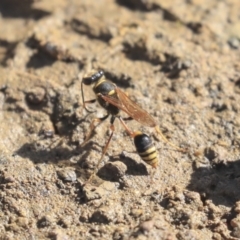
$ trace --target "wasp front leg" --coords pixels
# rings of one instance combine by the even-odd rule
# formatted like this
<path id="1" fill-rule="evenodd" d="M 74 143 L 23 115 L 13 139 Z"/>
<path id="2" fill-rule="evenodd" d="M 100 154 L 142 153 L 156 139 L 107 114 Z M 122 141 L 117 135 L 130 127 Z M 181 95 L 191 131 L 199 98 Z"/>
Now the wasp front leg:
<path id="1" fill-rule="evenodd" d="M 93 111 L 89 110 L 86 106 L 86 104 L 91 103 L 97 102 L 96 101 L 96 99 L 91 99 L 93 100 L 84 101 L 83 103 L 83 107 L 88 113 L 92 113 L 96 111 L 95 110 Z"/>

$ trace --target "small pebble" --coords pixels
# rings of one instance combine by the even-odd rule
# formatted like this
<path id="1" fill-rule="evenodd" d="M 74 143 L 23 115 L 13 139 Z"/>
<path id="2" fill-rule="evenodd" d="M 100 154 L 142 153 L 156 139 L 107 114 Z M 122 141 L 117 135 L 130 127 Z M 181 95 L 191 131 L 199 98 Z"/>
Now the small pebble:
<path id="1" fill-rule="evenodd" d="M 77 177 L 75 171 L 71 168 L 64 168 L 62 169 L 57 171 L 58 177 L 65 181 L 73 182 L 76 181 Z"/>
<path id="2" fill-rule="evenodd" d="M 233 37 L 229 39 L 228 42 L 228 43 L 232 49 L 238 49 L 239 47 L 239 40 L 235 37 Z"/>
<path id="3" fill-rule="evenodd" d="M 55 221 L 55 218 L 53 216 L 49 215 L 46 215 L 44 216 L 40 219 L 38 220 L 37 224 L 38 228 L 43 228 L 51 226 Z"/>
<path id="4" fill-rule="evenodd" d="M 240 217 L 235 217 L 237 218 L 233 218 L 230 223 L 233 228 L 236 228 L 236 226 L 239 230 L 240 228 Z"/>
<path id="5" fill-rule="evenodd" d="M 152 220 L 148 220 L 150 221 L 146 221 L 140 224 L 140 229 L 145 232 L 146 231 L 147 232 L 151 231 L 151 230 L 154 226 L 154 221 Z"/>
<path id="6" fill-rule="evenodd" d="M 120 161 L 116 161 L 114 162 L 110 162 L 104 165 L 99 171 L 99 175 L 100 175 L 109 179 L 115 180 L 116 181 L 120 178 L 124 176 L 127 170 L 127 166 L 122 162 Z"/>
<path id="7" fill-rule="evenodd" d="M 0 110 L 2 110 L 4 105 L 5 99 L 5 97 L 3 93 L 1 91 L 0 93 Z"/>
<path id="8" fill-rule="evenodd" d="M 90 219 L 90 222 L 103 223 L 107 224 L 114 221 L 116 217 L 116 214 L 115 209 L 111 209 L 107 207 L 103 207 L 103 208 L 96 210 L 92 215 Z"/>
<path id="9" fill-rule="evenodd" d="M 140 217 L 143 213 L 143 210 L 142 209 L 138 209 L 134 208 L 133 210 L 132 208 L 131 215 L 136 218 Z"/>
<path id="10" fill-rule="evenodd" d="M 44 99 L 46 95 L 46 93 L 44 89 L 40 87 L 35 87 L 35 88 L 27 93 L 26 98 L 27 102 L 30 104 L 37 105 L 43 102 Z"/>
<path id="11" fill-rule="evenodd" d="M 15 182 L 15 178 L 12 176 L 5 176 L 4 181 L 5 179 L 5 183 L 11 183 Z"/>
<path id="12" fill-rule="evenodd" d="M 240 228 L 238 227 L 234 227 L 232 233 L 232 235 L 238 239 L 240 239 Z"/>
<path id="13" fill-rule="evenodd" d="M 17 220 L 18 227 L 19 226 L 25 228 L 27 227 L 29 222 L 28 218 L 24 217 L 19 217 Z"/>

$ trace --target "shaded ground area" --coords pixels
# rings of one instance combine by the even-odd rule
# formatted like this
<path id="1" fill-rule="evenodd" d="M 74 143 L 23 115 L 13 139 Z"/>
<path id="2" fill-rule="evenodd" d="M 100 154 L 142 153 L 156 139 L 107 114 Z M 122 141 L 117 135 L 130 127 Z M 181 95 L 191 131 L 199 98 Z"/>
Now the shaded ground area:
<path id="1" fill-rule="evenodd" d="M 239 98 L 240 88 L 240 36 L 239 1 L 172 0 L 128 1 L 88 1 L 44 1 L 25 0 L 20 2 L 15 0 L 2 0 L 0 4 L 0 119 L 1 142 L 0 147 L 0 239 L 216 239 L 240 239 L 240 154 L 239 150 L 240 138 Z M 142 126 L 134 120 L 127 123 L 130 129 L 143 131 L 151 136 L 157 148 L 160 163 L 155 171 L 144 163 L 136 153 L 132 141 L 117 120 L 115 125 L 116 131 L 107 154 L 91 184 L 83 185 L 94 170 L 106 141 L 110 135 L 109 119 L 99 126 L 88 143 L 81 147 L 92 120 L 105 114 L 104 110 L 95 103 L 88 107 L 97 111 L 91 115 L 83 109 L 81 98 L 81 76 L 93 68 L 104 70 L 107 79 L 111 80 L 154 117 L 167 138 L 175 144 L 188 149 L 187 153 L 178 152 L 163 141 L 159 141 L 154 129 Z M 95 97 L 90 86 L 84 86 L 84 95 L 87 100 Z"/>

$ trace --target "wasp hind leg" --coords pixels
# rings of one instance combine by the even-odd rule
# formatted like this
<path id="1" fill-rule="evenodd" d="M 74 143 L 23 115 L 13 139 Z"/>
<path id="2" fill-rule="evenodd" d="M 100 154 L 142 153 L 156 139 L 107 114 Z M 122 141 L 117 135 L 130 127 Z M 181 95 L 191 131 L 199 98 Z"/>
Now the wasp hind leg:
<path id="1" fill-rule="evenodd" d="M 87 143 L 91 136 L 95 128 L 110 116 L 109 115 L 108 113 L 107 115 L 101 118 L 97 118 L 93 119 L 90 125 L 90 130 L 86 136 L 84 142 L 80 145 L 83 146 Z"/>
<path id="2" fill-rule="evenodd" d="M 164 141 L 178 151 L 185 153 L 189 150 L 187 149 L 181 148 L 176 145 L 168 140 L 165 136 L 161 131 L 159 127 L 157 125 L 155 128 L 156 131 L 161 137 Z"/>
<path id="3" fill-rule="evenodd" d="M 101 157 L 98 161 L 93 172 L 89 178 L 84 184 L 85 185 L 90 182 L 91 182 L 91 181 L 93 177 L 96 173 L 100 164 L 102 161 L 106 153 L 112 138 L 115 130 L 114 125 L 115 118 L 116 117 L 112 116 L 110 121 L 111 123 L 110 127 L 111 131 L 112 131 L 110 136 L 106 144 L 105 143 L 105 147 L 103 149 Z"/>

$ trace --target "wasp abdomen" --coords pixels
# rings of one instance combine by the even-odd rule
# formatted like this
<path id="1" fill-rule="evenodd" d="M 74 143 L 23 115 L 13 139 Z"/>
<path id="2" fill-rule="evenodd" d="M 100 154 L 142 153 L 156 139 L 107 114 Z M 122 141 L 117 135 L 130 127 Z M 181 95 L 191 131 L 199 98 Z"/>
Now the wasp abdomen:
<path id="1" fill-rule="evenodd" d="M 134 143 L 137 151 L 140 157 L 148 164 L 155 168 L 158 164 L 158 158 L 156 148 L 153 143 L 149 136 L 143 133 L 140 132 L 136 134 L 134 138 Z"/>

